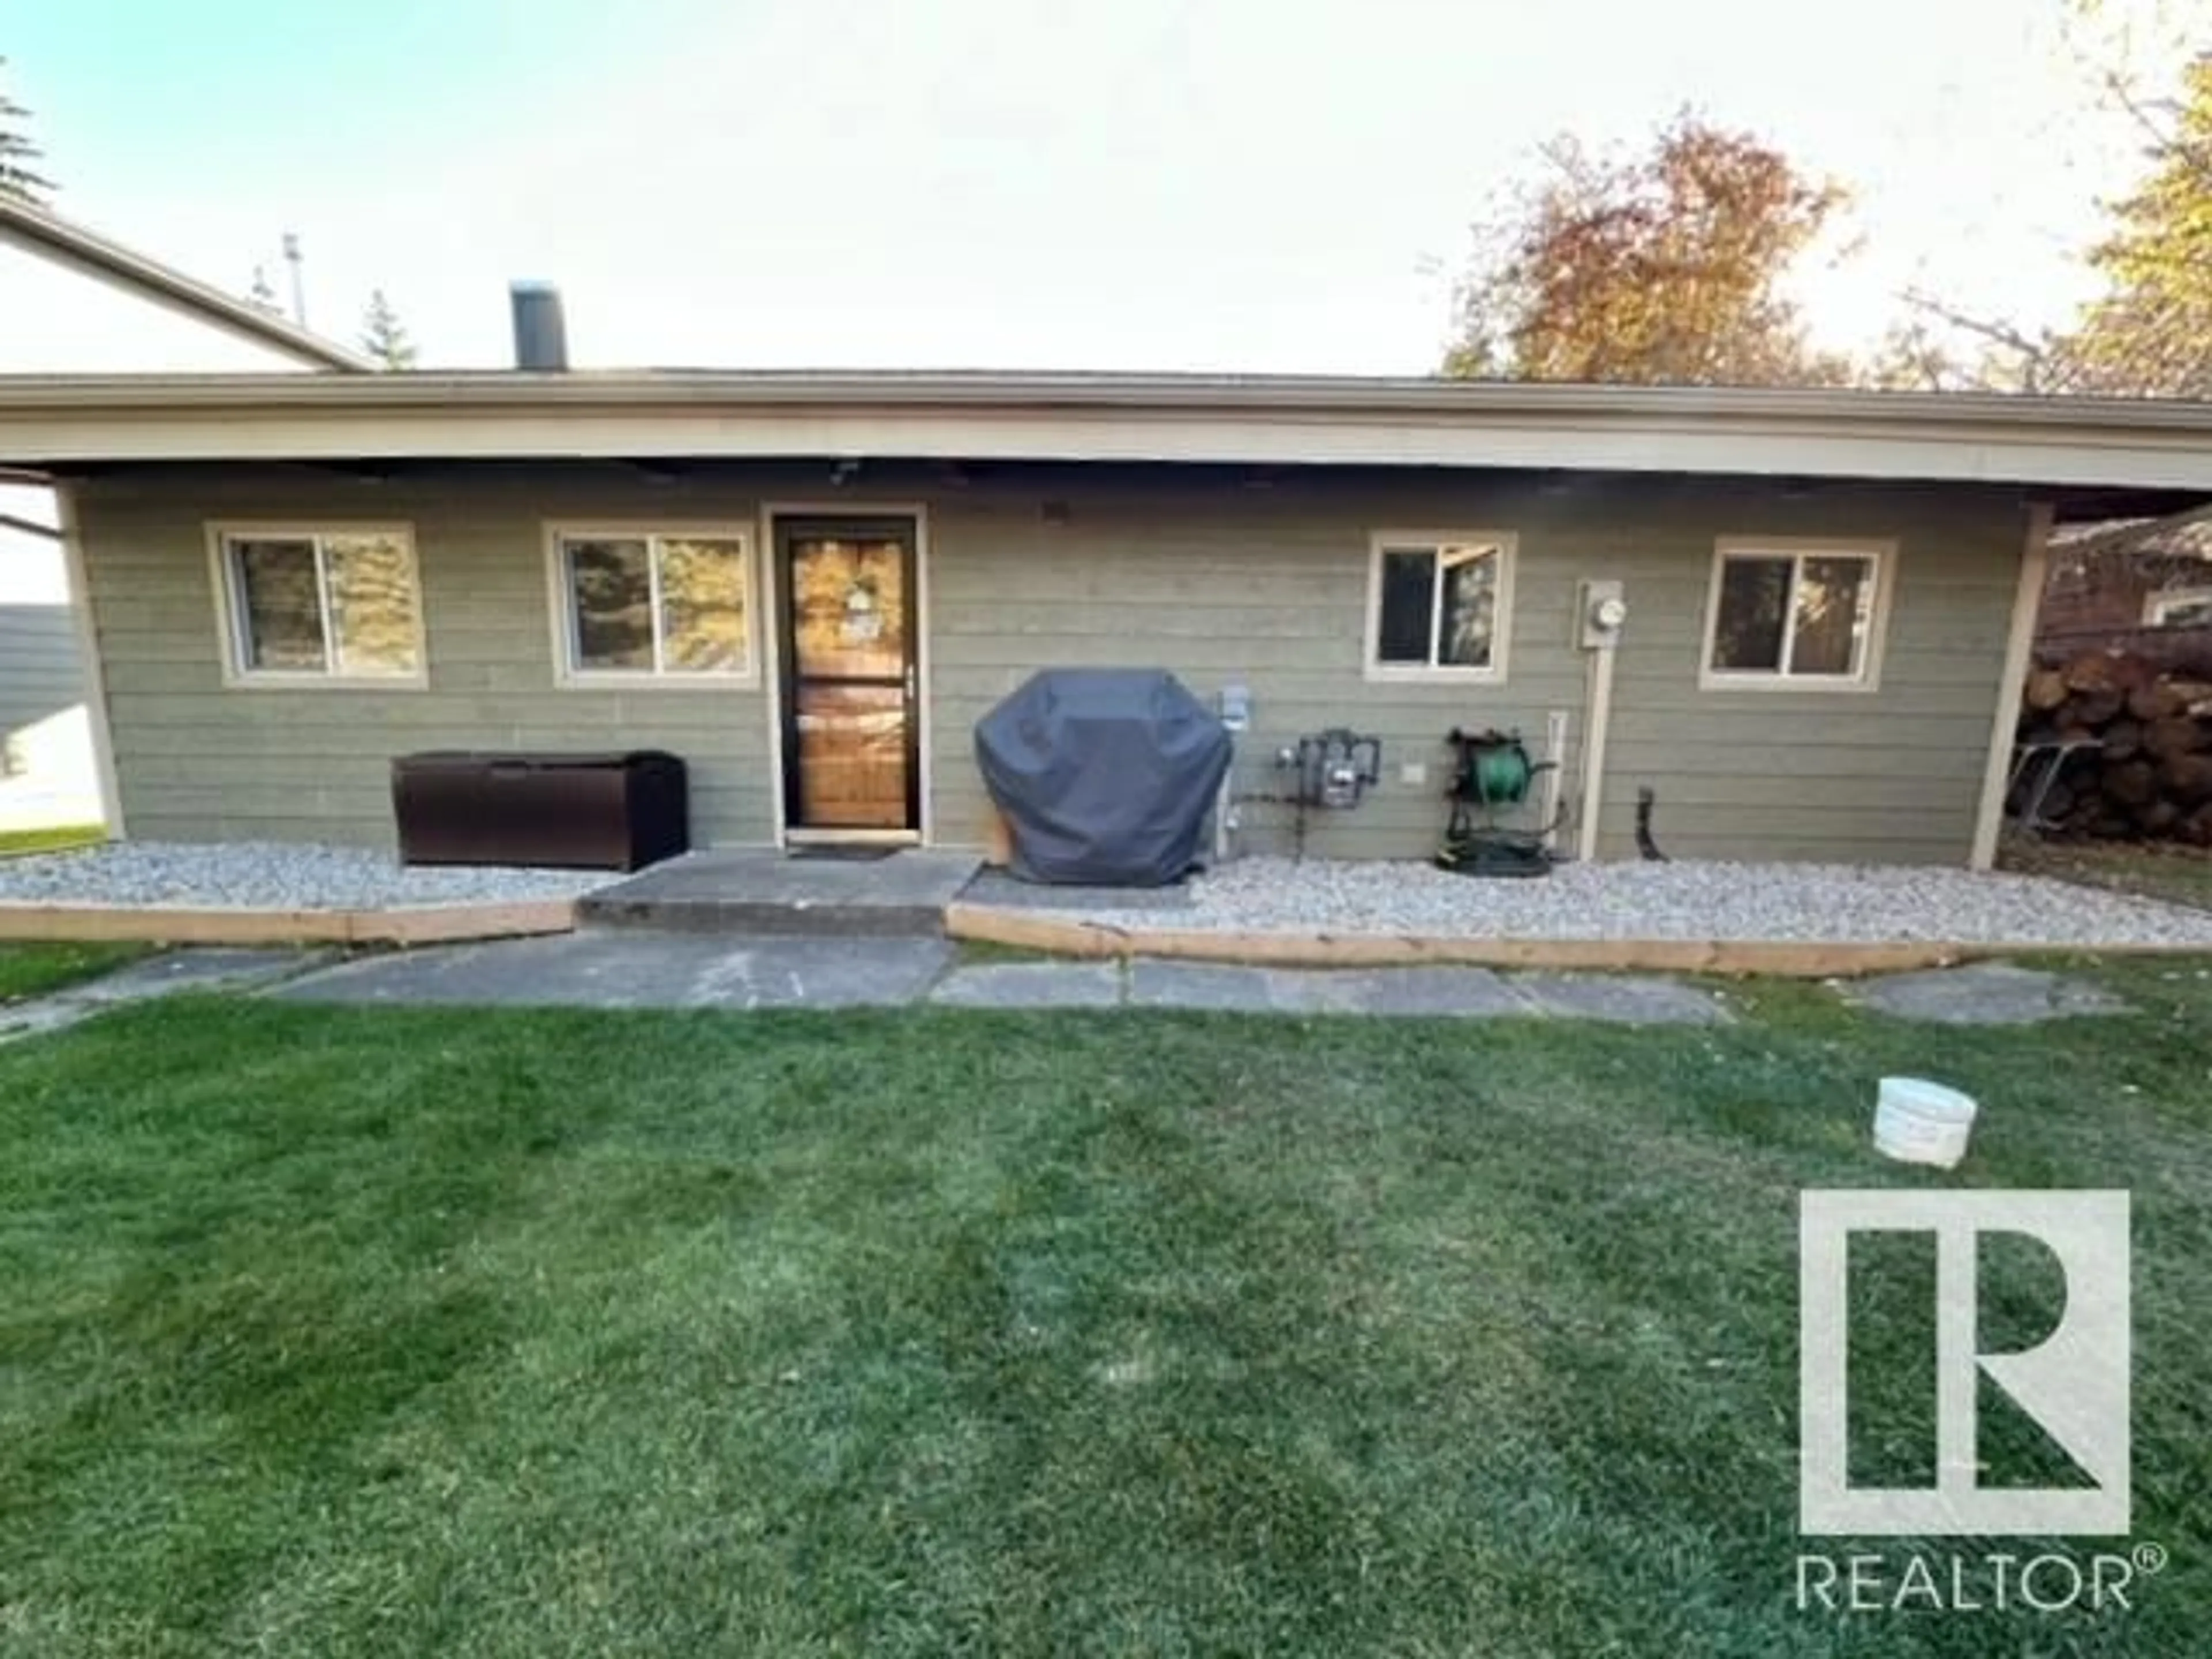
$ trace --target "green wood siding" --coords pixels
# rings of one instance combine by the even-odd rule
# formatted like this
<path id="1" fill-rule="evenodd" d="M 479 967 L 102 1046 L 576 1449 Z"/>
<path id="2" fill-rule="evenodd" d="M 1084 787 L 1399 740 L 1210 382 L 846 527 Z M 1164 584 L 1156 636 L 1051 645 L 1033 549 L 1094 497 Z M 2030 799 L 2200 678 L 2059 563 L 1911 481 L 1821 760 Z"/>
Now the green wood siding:
<path id="1" fill-rule="evenodd" d="M 1671 855 L 1963 864 L 1969 853 L 2027 522 L 2018 501 L 1969 492 L 1888 490 L 1747 497 L 1698 521 L 1655 514 L 1639 533 L 1586 549 L 1593 573 L 1625 579 L 1633 614 L 1620 646 L 1600 837 L 1600 856 L 1633 856 L 1632 819 L 1638 786 L 1656 791 L 1658 840 Z M 1899 543 L 1880 688 L 1869 693 L 1699 690 L 1697 672 L 1715 534 L 1887 538 Z"/>
<path id="2" fill-rule="evenodd" d="M 1629 857 L 1635 788 L 1657 789 L 1659 836 L 1673 854 L 1962 862 L 1969 848 L 2026 519 L 2014 492 L 1588 477 L 1544 482 L 1488 475 L 1283 472 L 1261 480 L 1196 468 L 989 469 L 960 483 L 939 469 L 867 467 L 859 485 L 833 491 L 823 468 L 720 467 L 670 480 L 605 465 L 401 471 L 380 483 L 301 470 L 178 469 L 92 479 L 76 490 L 125 806 L 134 836 L 389 842 L 388 759 L 412 749 L 667 747 L 691 763 L 698 837 L 726 844 L 770 840 L 775 813 L 768 690 L 556 689 L 542 530 L 547 520 L 728 520 L 757 531 L 763 501 L 927 507 L 925 659 L 933 838 L 947 845 L 981 844 L 988 812 L 969 746 L 973 721 L 1037 666 L 1164 665 L 1209 700 L 1232 679 L 1251 686 L 1257 723 L 1239 758 L 1239 791 L 1271 793 L 1273 752 L 1306 732 L 1341 724 L 1383 739 L 1384 781 L 1354 812 L 1311 814 L 1309 850 L 1334 856 L 1425 857 L 1441 830 L 1448 727 L 1518 726 L 1540 746 L 1550 711 L 1566 711 L 1576 744 L 1586 728 L 1584 655 L 1572 644 L 1577 579 L 1623 580 L 1631 612 L 1618 663 L 1600 855 Z M 225 689 L 222 680 L 204 525 L 220 519 L 407 520 L 414 526 L 430 653 L 428 691 Z M 1869 536 L 1900 544 L 1881 690 L 1869 695 L 1700 691 L 1698 659 L 1715 538 L 1755 534 Z M 1369 683 L 1363 672 L 1370 532 L 1378 529 L 1494 529 L 1518 537 L 1508 680 L 1499 686 Z M 1255 800 L 1243 809 L 1252 847 L 1288 848 L 1289 810 Z M 1580 757 L 1570 744 L 1565 793 L 1574 795 Z"/>
<path id="3" fill-rule="evenodd" d="M 750 525 L 752 499 L 740 492 L 686 492 L 679 507 L 635 474 L 509 470 L 371 481 L 307 471 L 147 474 L 80 484 L 77 500 L 125 817 L 134 838 L 271 839 L 390 845 L 389 763 L 396 754 L 438 748 L 546 750 L 667 748 L 690 763 L 696 836 L 709 842 L 761 842 L 770 836 L 766 694 L 735 689 L 573 689 L 556 686 L 544 530 L 545 520 L 731 517 Z M 426 623 L 429 684 L 423 690 L 224 686 L 205 532 L 209 520 L 411 522 Z"/>

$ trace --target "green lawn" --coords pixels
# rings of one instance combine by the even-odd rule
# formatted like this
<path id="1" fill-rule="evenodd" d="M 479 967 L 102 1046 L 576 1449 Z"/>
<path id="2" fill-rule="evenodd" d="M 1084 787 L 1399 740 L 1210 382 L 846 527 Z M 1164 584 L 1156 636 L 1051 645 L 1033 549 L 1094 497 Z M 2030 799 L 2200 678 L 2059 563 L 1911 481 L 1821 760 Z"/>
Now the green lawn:
<path id="1" fill-rule="evenodd" d="M 1819 988 L 1750 988 L 1743 1024 L 1716 1030 L 1095 1014 L 581 1015 L 318 1009 L 204 1000 L 137 1008 L 0 1056 L 0 1652 L 12 1655 L 1232 1654 L 1709 1656 L 2195 1653 L 2212 1624 L 2212 969 L 2166 963 L 2112 974 L 2141 1015 L 2038 1031 L 1956 1033 L 1846 1015 Z M 1795 1610 L 1796 1201 L 1802 1187 L 2124 1185 L 2136 1199 L 2136 1534 L 2172 1553 L 2129 1614 L 1836 1616 Z M 1875 1164 L 1863 1148 L 1874 1078 L 1902 1067 L 1951 1079 L 1985 1102 L 1973 1159 L 1949 1178 Z M 1880 1457 L 1909 1469 L 1929 1437 L 1923 1322 L 1891 1312 L 1867 1322 L 1862 1406 Z M 2033 1255 L 1999 1253 L 1984 1304 L 2016 1320 L 2044 1281 Z M 1982 1455 L 2002 1470 L 2033 1463 L 2033 1430 L 1985 1414 Z M 1881 1254 L 1873 1269 L 1910 1286 L 1926 1264 Z"/>
<path id="2" fill-rule="evenodd" d="M 96 824 L 30 830 L 0 830 L 0 857 L 69 850 L 99 843 L 106 838 L 105 828 Z"/>
<path id="3" fill-rule="evenodd" d="M 71 984 L 99 975 L 145 953 L 146 946 L 126 943 L 0 944 L 0 1006 L 66 988 Z"/>

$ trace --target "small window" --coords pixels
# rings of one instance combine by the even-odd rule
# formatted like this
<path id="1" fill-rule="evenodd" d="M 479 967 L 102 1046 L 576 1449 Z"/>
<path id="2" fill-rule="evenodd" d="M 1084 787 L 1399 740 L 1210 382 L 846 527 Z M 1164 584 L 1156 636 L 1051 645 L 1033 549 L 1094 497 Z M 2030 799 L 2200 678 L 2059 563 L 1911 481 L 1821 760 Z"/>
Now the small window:
<path id="1" fill-rule="evenodd" d="M 217 561 L 228 673 L 235 681 L 420 684 L 423 677 L 423 647 L 418 578 L 410 534 L 402 527 L 347 529 L 240 528 L 216 532 Z"/>
<path id="2" fill-rule="evenodd" d="M 1707 689 L 1774 687 L 1869 690 L 1875 683 L 1887 548 L 1868 545 L 1772 546 L 1729 543 L 1718 550 L 1711 585 L 1702 683 Z"/>
<path id="3" fill-rule="evenodd" d="M 554 537 L 555 585 L 565 676 L 573 680 L 629 678 L 703 680 L 748 679 L 754 673 L 747 543 L 739 532 L 622 532 L 559 533 Z"/>
<path id="4" fill-rule="evenodd" d="M 1511 543 L 1506 537 L 1471 533 L 1415 535 L 1391 533 L 1374 538 L 1367 668 L 1371 678 L 1447 678 L 1459 679 L 1503 679 L 1509 615 Z"/>
<path id="5" fill-rule="evenodd" d="M 2212 624 L 2212 588 L 2199 587 L 2166 590 L 2145 595 L 2142 625 L 2154 628 L 2194 628 Z"/>

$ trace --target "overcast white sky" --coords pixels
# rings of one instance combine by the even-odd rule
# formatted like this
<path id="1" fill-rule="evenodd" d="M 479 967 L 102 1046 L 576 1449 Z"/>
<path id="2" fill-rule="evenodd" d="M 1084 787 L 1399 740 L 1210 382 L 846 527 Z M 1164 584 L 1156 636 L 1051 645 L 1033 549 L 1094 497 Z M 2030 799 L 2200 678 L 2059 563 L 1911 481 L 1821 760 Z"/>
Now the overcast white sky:
<path id="1" fill-rule="evenodd" d="M 369 287 L 386 287 L 434 365 L 505 362 L 508 277 L 558 280 L 579 362 L 1139 368 L 1422 373 L 1437 362 L 1467 223 L 1550 133 L 1634 140 L 1686 101 L 1853 186 L 1860 253 L 1804 281 L 1817 332 L 1842 346 L 1877 336 L 1899 287 L 1921 281 L 1973 307 L 2060 321 L 2085 291 L 2074 253 L 2096 229 L 2095 198 L 2124 186 L 2136 161 L 2124 124 L 2089 109 L 2085 75 L 2061 38 L 2062 0 L 403 0 L 309 5 L 261 0 L 53 0 L 0 12 L 13 94 L 33 107 L 64 211 L 210 279 L 242 290 L 289 228 L 306 241 L 311 323 L 350 339 Z M 0 265 L 0 367 L 162 366 L 175 337 L 9 262 Z"/>

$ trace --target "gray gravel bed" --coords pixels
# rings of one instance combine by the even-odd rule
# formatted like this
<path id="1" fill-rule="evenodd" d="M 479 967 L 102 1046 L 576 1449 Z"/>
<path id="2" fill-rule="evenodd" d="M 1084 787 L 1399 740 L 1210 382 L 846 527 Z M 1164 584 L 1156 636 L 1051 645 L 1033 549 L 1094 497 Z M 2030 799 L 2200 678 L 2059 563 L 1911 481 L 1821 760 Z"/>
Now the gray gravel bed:
<path id="1" fill-rule="evenodd" d="M 532 870 L 501 867 L 402 867 L 390 853 L 331 846 L 243 842 L 204 845 L 126 841 L 80 851 L 0 859 L 0 902 L 335 910 L 447 903 L 556 899 L 575 896 L 620 878 L 609 872 Z"/>
<path id="2" fill-rule="evenodd" d="M 1933 942 L 2077 947 L 2135 945 L 2212 946 L 2212 914 L 2037 878 L 1942 868 L 1674 861 L 1563 866 L 1542 879 L 1474 879 L 1413 862 L 1342 862 L 1251 858 L 1192 878 L 1188 908 L 1163 913 L 1158 905 L 1033 904 L 1034 912 L 1118 927 L 1261 933 L 1393 933 L 1474 938 L 1823 942 Z"/>

